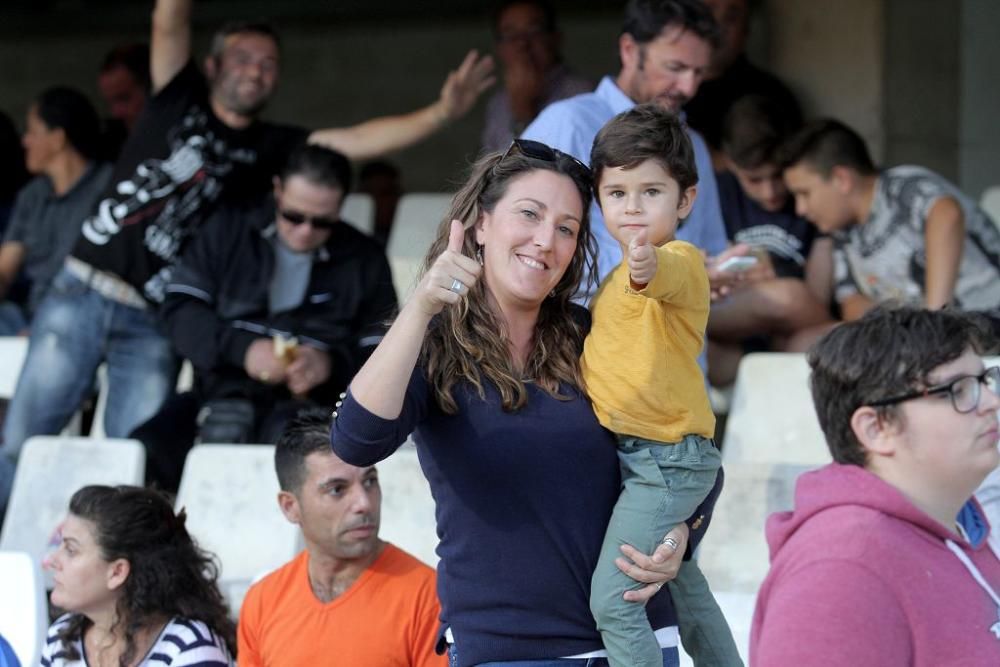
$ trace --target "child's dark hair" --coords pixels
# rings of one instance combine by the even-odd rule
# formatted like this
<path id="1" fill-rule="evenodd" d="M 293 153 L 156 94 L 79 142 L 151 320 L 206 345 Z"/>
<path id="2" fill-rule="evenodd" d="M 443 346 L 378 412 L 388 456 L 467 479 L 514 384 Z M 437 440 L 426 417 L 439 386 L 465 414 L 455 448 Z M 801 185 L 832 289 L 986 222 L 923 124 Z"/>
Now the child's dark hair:
<path id="1" fill-rule="evenodd" d="M 777 165 L 779 161 L 779 153 L 783 144 L 798 128 L 789 112 L 769 97 L 758 95 L 748 95 L 734 103 L 724 117 L 721 141 L 721 147 L 726 156 L 741 169 L 756 169 L 765 165 Z"/>
<path id="2" fill-rule="evenodd" d="M 676 115 L 653 104 L 643 104 L 615 116 L 600 130 L 595 138 L 590 157 L 595 193 L 598 189 L 603 170 L 609 167 L 631 169 L 650 159 L 656 160 L 678 183 L 681 193 L 698 182 L 693 146 L 684 125 Z"/>

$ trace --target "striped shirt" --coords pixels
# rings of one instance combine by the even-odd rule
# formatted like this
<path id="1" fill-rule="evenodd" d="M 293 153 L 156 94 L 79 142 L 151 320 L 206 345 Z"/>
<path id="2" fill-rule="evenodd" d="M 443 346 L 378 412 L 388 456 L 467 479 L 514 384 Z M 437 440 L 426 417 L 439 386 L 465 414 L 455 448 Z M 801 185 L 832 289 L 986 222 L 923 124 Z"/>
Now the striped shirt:
<path id="1" fill-rule="evenodd" d="M 154 644 L 140 662 L 138 667 L 156 667 L 167 665 L 174 667 L 232 667 L 234 664 L 223 639 L 202 622 L 173 618 L 163 629 Z M 57 619 L 49 628 L 41 660 L 42 667 L 86 667 L 88 663 L 85 658 L 82 637 L 73 639 L 72 643 L 80 657 L 74 660 L 68 659 L 67 652 L 58 637 L 58 633 L 69 623 L 72 615 L 66 614 Z"/>

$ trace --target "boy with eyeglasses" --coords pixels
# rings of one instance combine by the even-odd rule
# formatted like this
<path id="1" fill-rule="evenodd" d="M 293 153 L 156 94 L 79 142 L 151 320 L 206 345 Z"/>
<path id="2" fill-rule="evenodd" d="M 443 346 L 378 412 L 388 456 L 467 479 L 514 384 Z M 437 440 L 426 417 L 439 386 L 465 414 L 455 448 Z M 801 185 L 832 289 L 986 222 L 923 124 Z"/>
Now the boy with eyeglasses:
<path id="1" fill-rule="evenodd" d="M 162 314 L 169 336 L 178 353 L 191 361 L 195 372 L 195 392 L 169 401 L 160 413 L 132 434 L 147 445 L 151 477 L 171 489 L 178 483 L 185 452 L 197 435 L 203 442 L 275 442 L 288 418 L 307 404 L 331 406 L 381 337 L 382 323 L 397 307 L 388 263 L 381 246 L 339 219 L 343 195 L 350 190 L 351 168 L 345 156 L 317 145 L 304 145 L 294 151 L 280 176 L 275 178 L 273 198 L 249 208 L 224 208 L 211 217 L 183 253 L 167 289 Z"/>
<path id="2" fill-rule="evenodd" d="M 799 477 L 793 511 L 771 515 L 766 528 L 772 559 L 771 569 L 759 592 L 751 633 L 750 662 L 756 666 L 877 666 L 1000 665 L 1000 560 L 988 543 L 989 525 L 972 493 L 1000 461 L 997 447 L 1000 368 L 983 369 L 981 332 L 969 318 L 956 312 L 878 306 L 857 321 L 846 323 L 828 333 L 809 354 L 813 399 L 834 463 Z"/>

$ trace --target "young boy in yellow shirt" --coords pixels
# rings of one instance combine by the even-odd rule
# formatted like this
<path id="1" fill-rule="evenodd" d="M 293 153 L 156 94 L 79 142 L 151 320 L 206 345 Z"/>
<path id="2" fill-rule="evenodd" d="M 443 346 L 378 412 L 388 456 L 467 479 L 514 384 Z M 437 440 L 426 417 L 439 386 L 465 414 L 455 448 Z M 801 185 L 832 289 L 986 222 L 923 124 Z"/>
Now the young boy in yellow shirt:
<path id="1" fill-rule="evenodd" d="M 677 117 L 653 105 L 641 105 L 614 117 L 596 136 L 591 156 L 596 195 L 609 233 L 623 246 L 623 261 L 602 283 L 592 302 L 593 326 L 585 342 L 582 363 L 585 382 L 599 422 L 617 435 L 623 487 L 610 522 L 592 582 L 591 607 L 612 666 L 662 667 L 662 650 L 646 619 L 643 606 L 624 601 L 620 592 L 635 584 L 614 565 L 621 545 L 627 543 L 648 554 L 671 528 L 689 518 L 712 489 L 722 460 L 713 440 L 715 423 L 697 358 L 704 344 L 710 301 L 710 288 L 702 254 L 693 244 L 673 239 L 677 228 L 692 208 L 697 192 L 697 174 L 691 142 Z M 698 665 L 742 665 L 729 628 L 695 561 L 685 561 L 670 588 L 687 649 Z"/>

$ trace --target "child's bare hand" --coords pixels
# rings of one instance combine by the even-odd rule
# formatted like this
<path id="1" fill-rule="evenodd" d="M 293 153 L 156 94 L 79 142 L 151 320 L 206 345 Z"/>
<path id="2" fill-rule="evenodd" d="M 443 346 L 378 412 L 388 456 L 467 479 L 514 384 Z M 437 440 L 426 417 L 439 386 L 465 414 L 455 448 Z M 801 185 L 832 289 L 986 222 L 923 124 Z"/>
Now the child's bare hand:
<path id="1" fill-rule="evenodd" d="M 628 247 L 627 260 L 630 275 L 630 279 L 634 286 L 641 288 L 651 282 L 657 271 L 657 260 L 654 247 L 648 241 L 646 229 L 640 229 L 631 240 Z"/>

